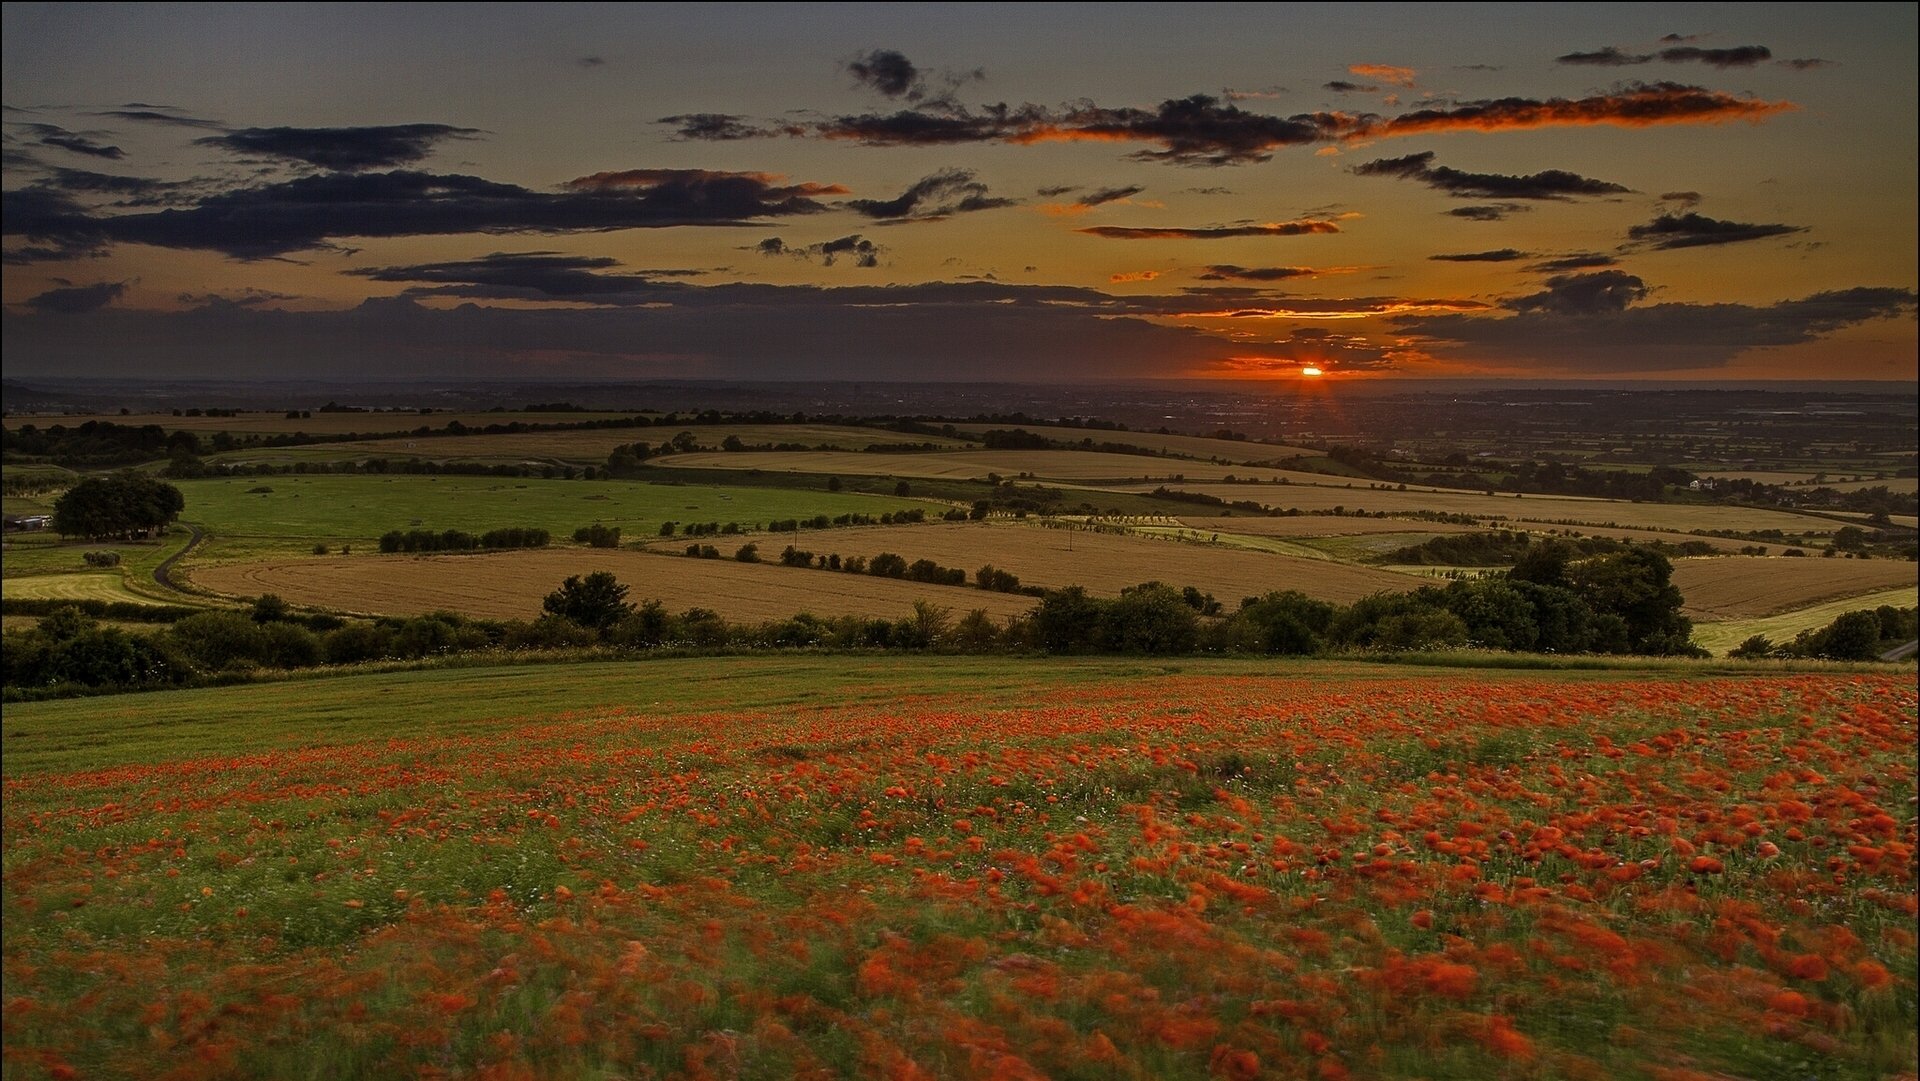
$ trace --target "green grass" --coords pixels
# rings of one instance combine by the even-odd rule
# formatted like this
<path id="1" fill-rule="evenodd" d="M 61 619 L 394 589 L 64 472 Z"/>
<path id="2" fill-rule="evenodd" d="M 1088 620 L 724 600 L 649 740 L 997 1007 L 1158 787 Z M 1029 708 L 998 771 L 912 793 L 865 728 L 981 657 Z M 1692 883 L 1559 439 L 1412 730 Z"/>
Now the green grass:
<path id="1" fill-rule="evenodd" d="M 597 522 L 622 528 L 626 539 L 652 539 L 663 521 L 762 523 L 777 519 L 848 513 L 878 514 L 917 507 L 938 515 L 946 506 L 910 498 L 769 488 L 736 488 L 707 484 L 665 485 L 623 481 L 584 481 L 446 476 L 289 476 L 206 479 L 176 482 L 186 498 L 185 519 L 205 526 L 214 542 L 204 556 L 225 559 L 308 552 L 315 543 L 369 545 L 388 530 L 417 528 L 477 532 L 509 526 L 543 527 L 563 542 L 579 527 Z"/>
<path id="2" fill-rule="evenodd" d="M 1801 631 L 1822 628 L 1844 613 L 1887 605 L 1904 608 L 1920 605 L 1920 588 L 1908 586 L 1831 601 L 1789 612 L 1751 619 L 1695 623 L 1692 641 L 1720 656 L 1753 635 L 1763 635 L 1778 644 L 1788 641 Z"/>

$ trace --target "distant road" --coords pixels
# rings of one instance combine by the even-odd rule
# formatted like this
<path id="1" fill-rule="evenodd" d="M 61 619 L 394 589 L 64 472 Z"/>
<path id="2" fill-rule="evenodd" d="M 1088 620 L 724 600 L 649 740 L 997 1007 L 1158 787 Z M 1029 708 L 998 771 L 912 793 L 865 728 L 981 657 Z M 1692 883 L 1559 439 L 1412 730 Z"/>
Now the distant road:
<path id="1" fill-rule="evenodd" d="M 158 585 L 176 592 L 189 592 L 172 580 L 171 570 L 177 562 L 192 551 L 204 539 L 204 531 L 197 525 L 188 524 L 190 539 L 182 549 L 162 561 L 154 568 L 153 577 Z"/>
<path id="2" fill-rule="evenodd" d="M 1890 650 L 1880 655 L 1879 660 L 1892 662 L 1904 660 L 1915 655 L 1916 652 L 1920 652 L 1920 640 L 1914 640 Z"/>

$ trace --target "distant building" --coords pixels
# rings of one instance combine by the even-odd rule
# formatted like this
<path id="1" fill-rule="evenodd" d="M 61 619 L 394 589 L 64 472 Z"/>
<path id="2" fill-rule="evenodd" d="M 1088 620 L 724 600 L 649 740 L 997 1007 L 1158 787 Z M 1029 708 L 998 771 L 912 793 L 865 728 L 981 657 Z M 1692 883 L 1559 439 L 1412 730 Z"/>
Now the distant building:
<path id="1" fill-rule="evenodd" d="M 43 530 L 49 527 L 51 522 L 51 515 L 14 515 L 10 514 L 4 516 L 4 530 L 8 532 L 23 531 L 36 531 Z"/>

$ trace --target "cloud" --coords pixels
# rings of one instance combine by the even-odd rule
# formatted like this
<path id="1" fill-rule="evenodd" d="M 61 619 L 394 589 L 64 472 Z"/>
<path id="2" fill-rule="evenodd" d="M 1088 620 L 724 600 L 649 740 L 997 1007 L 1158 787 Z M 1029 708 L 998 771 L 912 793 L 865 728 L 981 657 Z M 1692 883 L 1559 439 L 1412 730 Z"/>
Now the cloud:
<path id="1" fill-rule="evenodd" d="M 1504 220 L 1509 214 L 1528 211 L 1532 208 L 1522 204 L 1496 204 L 1458 207 L 1445 211 L 1447 215 L 1473 221 L 1486 222 Z"/>
<path id="2" fill-rule="evenodd" d="M 1323 84 L 1323 88 L 1329 91 L 1339 93 L 1373 93 L 1379 91 L 1376 85 L 1356 83 L 1344 80 L 1334 80 Z"/>
<path id="3" fill-rule="evenodd" d="M 721 140 L 777 136 L 843 140 L 870 146 L 940 146 L 979 143 L 1105 142 L 1148 145 L 1130 155 L 1136 159 L 1192 166 L 1230 166 L 1268 161 L 1277 150 L 1292 146 L 1450 131 L 1521 130 L 1556 126 L 1610 125 L 1628 127 L 1759 119 L 1796 108 L 1791 102 L 1768 102 L 1681 83 L 1630 84 L 1610 92 L 1579 99 L 1503 98 L 1430 107 L 1386 118 L 1372 113 L 1315 112 L 1282 117 L 1251 112 L 1205 93 L 1164 101 L 1152 109 L 1101 106 L 1087 100 L 1056 108 L 1001 103 L 970 109 L 948 98 L 924 107 L 776 124 L 751 122 L 731 114 L 697 113 L 663 119 L 678 125 L 678 138 Z"/>
<path id="4" fill-rule="evenodd" d="M 1349 67 L 1349 73 L 1375 81 L 1405 88 L 1414 87 L 1417 73 L 1414 69 L 1389 65 L 1373 64 L 1356 64 Z"/>
<path id="5" fill-rule="evenodd" d="M 116 198 L 115 206 L 130 207 L 163 205 L 193 198 L 188 193 L 199 190 L 202 186 L 196 181 L 162 181 L 150 178 L 99 173 L 94 171 L 51 167 L 48 176 L 35 182 L 33 187 L 67 193 L 108 196 Z M 16 193 L 10 192 L 7 198 L 12 199 Z"/>
<path id="6" fill-rule="evenodd" d="M 684 114 L 660 118 L 659 123 L 676 125 L 676 139 L 699 141 L 733 141 L 771 137 L 783 134 L 799 134 L 800 131 L 750 123 L 738 114 L 710 113 Z"/>
<path id="7" fill-rule="evenodd" d="M 1557 273 L 1571 271 L 1606 268 L 1618 265 L 1618 260 L 1610 255 L 1599 253 L 1575 253 L 1545 260 L 1529 265 L 1529 270 Z"/>
<path id="8" fill-rule="evenodd" d="M 1660 59 L 1667 62 L 1702 62 L 1722 69 L 1730 67 L 1750 67 L 1772 58 L 1772 52 L 1764 46 L 1750 45 L 1723 49 L 1680 46 L 1661 50 L 1659 54 Z"/>
<path id="9" fill-rule="evenodd" d="M 596 55 L 589 55 L 577 58 L 575 62 L 577 66 L 589 69 L 600 67 L 605 65 L 606 61 L 603 57 Z"/>
<path id="10" fill-rule="evenodd" d="M 1565 280 L 1542 293 L 1507 303 L 1516 314 L 1498 318 L 1451 315 L 1401 317 L 1393 320 L 1420 350 L 1438 358 L 1534 369 L 1563 370 L 1586 374 L 1716 369 L 1751 349 L 1802 344 L 1858 324 L 1914 315 L 1917 295 L 1905 288 L 1857 287 L 1764 305 L 1675 303 L 1637 306 L 1647 287 L 1637 277 L 1623 275 L 1606 283 Z"/>
<path id="11" fill-rule="evenodd" d="M 769 237 L 755 245 L 753 250 L 764 256 L 788 256 L 805 260 L 818 260 L 822 265 L 833 266 L 840 257 L 851 256 L 856 267 L 870 268 L 879 266 L 879 257 L 886 250 L 857 234 L 800 247 L 787 245 L 780 237 Z"/>
<path id="12" fill-rule="evenodd" d="M 1155 270 L 1143 270 L 1145 271 L 1124 272 L 1112 274 L 1109 278 L 1110 283 L 1125 283 L 1156 280 L 1162 273 Z"/>
<path id="13" fill-rule="evenodd" d="M 102 144 L 96 140 L 101 133 L 77 133 L 49 123 L 29 123 L 21 126 L 25 131 L 34 137 L 33 141 L 39 145 L 60 149 L 79 154 L 113 160 L 125 158 L 125 153 L 119 146 Z"/>
<path id="14" fill-rule="evenodd" d="M 1355 134 L 1361 137 L 1402 136 L 1429 132 L 1522 130 L 1560 126 L 1596 126 L 1643 127 L 1674 124 L 1719 123 L 1736 119 L 1757 120 L 1798 107 L 1789 102 L 1770 102 L 1683 83 L 1634 83 L 1607 93 L 1576 99 L 1538 99 L 1514 97 L 1460 103 L 1448 108 L 1422 109 L 1362 126 Z"/>
<path id="15" fill-rule="evenodd" d="M 1270 86 L 1265 88 L 1251 89 L 1242 89 L 1228 88 L 1223 91 L 1222 96 L 1231 101 L 1254 100 L 1271 100 L 1281 98 L 1286 92 L 1286 88 L 1279 86 Z"/>
<path id="16" fill-rule="evenodd" d="M 188 292 L 178 294 L 176 298 L 181 304 L 197 307 L 231 306 L 243 308 L 283 301 L 301 299 L 297 296 L 246 286 L 236 294 L 206 293 L 199 294 Z"/>
<path id="17" fill-rule="evenodd" d="M 1015 200 L 990 196 L 988 187 L 969 169 L 946 168 L 921 179 L 896 198 L 885 200 L 860 199 L 848 200 L 841 205 L 862 215 L 889 224 L 917 221 L 943 220 L 956 214 L 1014 206 Z"/>
<path id="18" fill-rule="evenodd" d="M 1115 203 L 1129 202 L 1133 196 L 1146 190 L 1144 186 L 1130 185 L 1098 189 L 1067 203 L 1054 203 L 1044 204 L 1038 208 L 1045 213 L 1056 216 L 1078 216 L 1100 206 Z M 1042 189 L 1041 194 L 1057 195 L 1080 190 L 1076 188 Z"/>
<path id="19" fill-rule="evenodd" d="M 1107 226 L 1082 228 L 1075 232 L 1111 239 L 1134 240 L 1181 239 L 1218 239 L 1259 236 L 1290 236 L 1341 232 L 1331 220 L 1303 219 L 1294 221 L 1248 225 L 1191 228 L 1181 227 L 1144 227 L 1138 228 Z"/>
<path id="20" fill-rule="evenodd" d="M 1589 52 L 1573 52 L 1557 57 L 1557 62 L 1564 64 L 1602 66 L 1630 66 L 1647 64 L 1657 60 L 1671 63 L 1700 62 L 1721 68 L 1753 66 L 1772 58 L 1771 51 L 1763 46 L 1742 46 L 1722 49 L 1677 45 L 1653 53 L 1639 54 L 1629 53 L 1612 46 Z M 1661 41 L 1690 40 L 1669 35 Z"/>
<path id="21" fill-rule="evenodd" d="M 292 127 L 248 128 L 195 140 L 200 145 L 216 146 L 238 154 L 295 161 L 325 169 L 347 172 L 391 168 L 423 160 L 442 142 L 449 139 L 471 139 L 482 133 L 477 129 L 422 123 L 401 125 L 327 128 L 300 128 Z"/>
<path id="22" fill-rule="evenodd" d="M 1375 160 L 1352 168 L 1354 174 L 1364 176 L 1384 176 L 1421 181 L 1430 187 L 1460 198 L 1563 200 L 1578 196 L 1594 196 L 1627 192 L 1632 190 L 1618 184 L 1584 177 L 1562 170 L 1548 170 L 1528 175 L 1472 173 L 1433 164 L 1434 153 L 1430 151 L 1397 158 Z"/>
<path id="23" fill-rule="evenodd" d="M 116 119 L 202 129 L 222 130 L 225 126 L 218 122 L 195 117 L 161 107 L 129 108 L 105 111 L 95 114 Z"/>
<path id="24" fill-rule="evenodd" d="M 1817 58 L 1795 58 L 1793 59 L 1783 59 L 1777 62 L 1780 65 L 1798 71 L 1812 70 L 1836 65 L 1836 62 Z"/>
<path id="25" fill-rule="evenodd" d="M 1663 193 L 1659 197 L 1662 202 L 1677 203 L 1689 207 L 1697 205 L 1703 200 L 1702 194 L 1695 191 L 1672 191 Z"/>
<path id="26" fill-rule="evenodd" d="M 107 306 L 124 294 L 128 286 L 127 282 L 100 282 L 89 285 L 54 288 L 35 295 L 24 302 L 26 307 L 38 312 L 60 314 L 78 314 L 96 311 Z"/>
<path id="27" fill-rule="evenodd" d="M 358 268 L 345 273 L 383 282 L 421 283 L 431 287 L 414 293 L 482 297 L 526 296 L 530 298 L 571 299 L 674 290 L 680 286 L 658 282 L 644 274 L 606 272 L 620 264 L 613 258 L 570 255 L 553 251 L 534 251 L 513 253 L 497 252 L 475 259 L 410 265 Z"/>
<path id="28" fill-rule="evenodd" d="M 1623 311 L 1648 295 L 1649 289 L 1639 277 L 1617 270 L 1604 270 L 1592 273 L 1564 275 L 1548 278 L 1544 291 L 1504 301 L 1502 306 L 1518 312 L 1536 311 L 1567 315 L 1582 315 Z"/>
<path id="29" fill-rule="evenodd" d="M 1312 366 L 1325 371 L 1377 371 L 1395 368 L 1400 351 L 1390 345 L 1380 345 L 1361 335 L 1342 334 L 1322 327 L 1301 327 L 1276 340 L 1259 343 L 1260 355 L 1239 355 L 1225 358 L 1213 366 L 1214 374 L 1255 376 L 1281 373 L 1296 374 L 1299 367 Z"/>
<path id="30" fill-rule="evenodd" d="M 1437 254 L 1427 257 L 1432 261 L 1461 262 L 1509 262 L 1533 257 L 1529 253 L 1510 248 L 1466 253 Z"/>
<path id="31" fill-rule="evenodd" d="M 904 97 L 912 92 L 920 80 L 920 73 L 906 56 L 894 50 L 874 50 L 846 64 L 847 69 L 862 84 L 888 97 Z"/>
<path id="32" fill-rule="evenodd" d="M 1723 245 L 1803 232 L 1805 228 L 1776 223 L 1766 224 L 1735 222 L 1714 219 L 1690 212 L 1677 215 L 1662 213 L 1649 223 L 1630 227 L 1628 233 L 1631 239 L 1655 250 L 1671 250 L 1691 247 Z"/>
<path id="33" fill-rule="evenodd" d="M 1290 266 L 1268 267 L 1243 267 L 1231 264 L 1215 264 L 1206 266 L 1206 272 L 1198 276 L 1201 281 L 1245 281 L 1268 282 L 1282 281 L 1297 278 L 1311 278 L 1322 272 L 1309 267 Z"/>
<path id="34" fill-rule="evenodd" d="M 778 174 L 659 169 L 599 173 L 568 182 L 559 193 L 540 192 L 470 176 L 401 171 L 378 173 L 326 173 L 209 195 L 182 209 L 112 215 L 92 215 L 59 193 L 29 189 L 8 195 L 5 233 L 71 248 L 119 242 L 218 251 L 237 258 L 254 259 L 325 247 L 342 238 L 467 234 L 552 234 L 695 225 L 743 225 L 827 210 L 817 197 L 846 191 L 836 185 L 788 184 Z"/>

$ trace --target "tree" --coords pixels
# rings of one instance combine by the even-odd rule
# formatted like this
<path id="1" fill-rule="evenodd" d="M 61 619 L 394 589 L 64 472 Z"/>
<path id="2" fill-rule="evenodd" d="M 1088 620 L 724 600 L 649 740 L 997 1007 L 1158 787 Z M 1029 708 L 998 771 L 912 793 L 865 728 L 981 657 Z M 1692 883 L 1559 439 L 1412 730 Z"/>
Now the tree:
<path id="1" fill-rule="evenodd" d="M 178 488 L 144 474 L 130 471 L 111 476 L 88 478 L 75 485 L 55 502 L 52 526 L 64 535 L 98 539 L 145 537 L 170 525 L 184 509 L 184 498 Z"/>
<path id="2" fill-rule="evenodd" d="M 543 602 L 544 611 L 596 630 L 605 630 L 634 613 L 634 606 L 625 600 L 629 588 L 618 582 L 612 572 L 598 571 L 584 576 L 568 576 L 557 591 L 547 595 Z"/>
<path id="3" fill-rule="evenodd" d="M 1598 614 L 1618 616 L 1625 624 L 1628 650 L 1635 653 L 1661 655 L 1690 653 L 1691 621 L 1681 613 L 1683 595 L 1671 583 L 1672 563 L 1658 553 L 1642 546 L 1573 564 L 1567 570 L 1570 585 Z"/>

